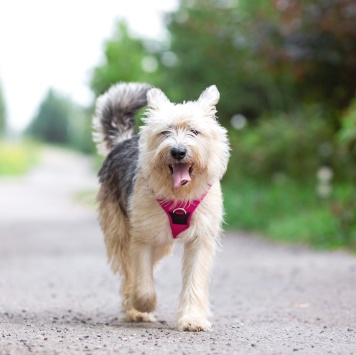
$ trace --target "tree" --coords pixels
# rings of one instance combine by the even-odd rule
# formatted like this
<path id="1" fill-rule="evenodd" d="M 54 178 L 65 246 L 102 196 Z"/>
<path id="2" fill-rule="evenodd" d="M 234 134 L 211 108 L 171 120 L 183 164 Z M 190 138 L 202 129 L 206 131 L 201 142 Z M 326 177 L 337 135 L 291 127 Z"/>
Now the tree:
<path id="1" fill-rule="evenodd" d="M 86 109 L 80 106 L 50 89 L 40 106 L 38 112 L 26 130 L 26 134 L 46 142 L 65 144 L 84 153 L 92 153 L 95 149 L 91 136 L 91 123 L 92 115 L 90 109 Z"/>
<path id="2" fill-rule="evenodd" d="M 271 3 L 264 1 L 228 1 L 198 0 L 192 1 L 182 0 L 179 9 L 168 17 L 167 21 L 170 34 L 170 49 L 177 57 L 177 65 L 168 68 L 163 66 L 160 70 L 165 70 L 165 89 L 177 100 L 197 98 L 203 88 L 215 83 L 221 93 L 221 99 L 218 107 L 220 119 L 226 124 L 234 114 L 242 114 L 251 119 L 258 117 L 264 112 L 276 109 L 283 110 L 290 100 L 291 96 L 281 81 L 277 81 L 268 71 L 264 70 L 260 56 L 256 55 L 259 31 L 268 29 L 261 26 L 259 12 L 269 14 L 273 19 L 273 9 Z"/>
<path id="3" fill-rule="evenodd" d="M 121 81 L 127 82 L 132 81 L 137 81 L 141 82 L 145 81 L 153 83 L 154 79 L 154 73 L 157 66 L 156 59 L 149 52 L 146 48 L 143 40 L 132 37 L 127 26 L 126 22 L 120 21 L 117 25 L 116 31 L 110 39 L 105 42 L 104 49 L 104 62 L 95 67 L 92 73 L 90 85 L 92 89 L 97 96 L 103 93 L 112 85 Z"/>
<path id="4" fill-rule="evenodd" d="M 92 109 L 86 109 L 78 105 L 72 104 L 70 108 L 69 119 L 69 145 L 73 148 L 81 152 L 86 153 L 93 153 L 96 151 L 95 146 L 92 140 Z"/>
<path id="5" fill-rule="evenodd" d="M 270 31 L 260 33 L 263 35 L 259 52 L 265 59 L 266 69 L 271 70 L 277 75 L 288 70 L 293 76 L 293 84 L 297 87 L 299 99 L 304 102 L 315 102 L 320 103 L 331 112 L 346 108 L 350 103 L 354 96 L 356 89 L 356 31 L 356 19 L 355 5 L 353 0 L 273 0 L 278 20 L 272 24 Z"/>
<path id="6" fill-rule="evenodd" d="M 168 15 L 166 21 L 170 35 L 168 44 L 162 43 L 153 45 L 146 41 L 132 37 L 125 23 L 120 22 L 114 36 L 105 44 L 105 61 L 94 69 L 91 84 L 93 91 L 98 95 L 105 91 L 109 86 L 119 81 L 147 81 L 162 88 L 172 100 L 178 102 L 189 99 L 196 99 L 204 87 L 216 84 L 222 96 L 218 107 L 220 118 L 226 126 L 234 114 L 242 114 L 251 120 L 256 120 L 263 116 L 280 112 L 293 113 L 310 104 L 318 104 L 327 115 L 323 115 L 336 130 L 341 126 L 338 122 L 339 110 L 347 107 L 356 89 L 356 47 L 355 14 L 352 0 L 276 0 L 272 1 L 258 0 L 181 0 L 178 10 Z M 151 60 L 151 71 L 145 67 L 146 58 Z"/>
<path id="7" fill-rule="evenodd" d="M 29 135 L 47 142 L 58 143 L 69 143 L 69 114 L 71 105 L 70 101 L 62 97 L 51 89 L 50 89 L 42 103 L 40 105 L 38 112 L 30 124 L 26 131 Z"/>
<path id="8" fill-rule="evenodd" d="M 1 85 L 0 86 L 0 136 L 4 135 L 5 134 L 6 124 L 6 109 L 5 102 Z"/>
<path id="9" fill-rule="evenodd" d="M 130 35 L 127 25 L 123 22 L 119 22 L 116 32 L 104 45 L 104 62 L 94 68 L 90 85 L 96 95 L 100 95 L 113 84 L 122 81 L 145 81 L 162 88 L 172 100 L 178 102 L 189 99 L 196 99 L 203 89 L 209 85 L 216 84 L 221 92 L 221 101 L 219 105 L 219 116 L 222 121 L 229 121 L 234 114 L 241 113 L 251 118 L 258 117 L 263 112 L 277 107 L 281 108 L 285 106 L 284 98 L 288 101 L 290 96 L 268 72 L 261 70 L 260 59 L 255 55 L 253 43 L 247 25 L 258 9 L 271 12 L 272 6 L 267 4 L 262 0 L 252 2 L 242 1 L 189 1 L 183 0 L 179 9 L 167 18 L 170 39 L 169 44 L 153 42 L 135 38 Z"/>

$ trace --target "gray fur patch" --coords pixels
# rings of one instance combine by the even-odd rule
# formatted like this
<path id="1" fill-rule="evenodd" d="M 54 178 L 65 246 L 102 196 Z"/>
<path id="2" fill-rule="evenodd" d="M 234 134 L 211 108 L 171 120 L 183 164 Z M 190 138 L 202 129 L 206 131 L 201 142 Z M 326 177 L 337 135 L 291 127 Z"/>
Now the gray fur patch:
<path id="1" fill-rule="evenodd" d="M 138 143 L 139 137 L 136 135 L 131 138 L 120 143 L 112 150 L 105 160 L 102 167 L 99 172 L 99 180 L 104 189 L 104 199 L 109 198 L 114 198 L 119 204 L 121 209 L 127 218 L 128 214 L 128 200 L 132 193 L 133 187 L 133 182 L 137 168 L 139 150 L 138 149 Z"/>

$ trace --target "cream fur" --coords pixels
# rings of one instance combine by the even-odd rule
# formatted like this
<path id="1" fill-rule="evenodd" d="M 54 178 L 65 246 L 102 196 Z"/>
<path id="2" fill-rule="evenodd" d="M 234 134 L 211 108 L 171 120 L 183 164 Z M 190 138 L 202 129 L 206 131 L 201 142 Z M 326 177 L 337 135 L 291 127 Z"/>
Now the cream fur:
<path id="1" fill-rule="evenodd" d="M 177 315 L 177 327 L 181 330 L 195 331 L 210 330 L 211 325 L 208 319 L 210 312 L 208 296 L 208 283 L 214 255 L 219 241 L 223 216 L 223 207 L 220 180 L 226 170 L 229 156 L 229 146 L 225 129 L 218 124 L 215 116 L 216 110 L 215 106 L 219 99 L 219 92 L 214 85 L 205 90 L 197 101 L 180 104 L 172 104 L 162 91 L 155 88 L 147 92 L 148 108 L 144 123 L 140 130 L 139 153 L 139 164 L 129 205 L 128 218 L 124 216 L 117 203 L 102 186 L 98 196 L 100 220 L 104 232 L 108 256 L 113 271 L 121 274 L 122 282 L 123 308 L 129 321 L 153 321 L 152 313 L 156 308 L 156 295 L 154 287 L 154 267 L 160 259 L 170 253 L 172 247 L 176 242 L 184 244 L 183 272 L 183 282 Z M 157 202 L 155 198 L 191 201 L 201 197 L 208 189 L 209 191 L 200 205 L 193 214 L 190 227 L 176 239 L 172 239 L 168 218 Z M 175 163 L 170 154 L 171 148 L 182 145 L 188 150 L 184 162 L 192 165 L 191 182 L 175 190 L 169 165 Z"/>

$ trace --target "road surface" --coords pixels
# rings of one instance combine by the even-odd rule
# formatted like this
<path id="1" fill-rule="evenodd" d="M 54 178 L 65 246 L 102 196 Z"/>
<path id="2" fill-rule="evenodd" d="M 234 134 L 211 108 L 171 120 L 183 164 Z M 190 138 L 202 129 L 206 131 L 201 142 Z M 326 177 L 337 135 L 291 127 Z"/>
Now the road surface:
<path id="1" fill-rule="evenodd" d="M 317 252 L 302 248 L 275 244 L 257 236 L 241 233 L 227 233 L 222 240 L 222 249 L 217 255 L 210 289 L 214 328 L 212 332 L 192 333 L 175 331 L 175 314 L 181 282 L 180 269 L 181 248 L 177 248 L 171 256 L 164 260 L 156 274 L 156 284 L 158 296 L 157 322 L 132 324 L 123 322 L 118 294 L 119 281 L 111 272 L 107 264 L 102 236 L 94 208 L 76 203 L 74 196 L 75 192 L 96 189 L 97 184 L 88 159 L 72 153 L 51 149 L 44 152 L 43 163 L 24 177 L 16 179 L 0 179 L 0 354 L 223 354 L 356 354 L 356 257 L 343 252 Z"/>

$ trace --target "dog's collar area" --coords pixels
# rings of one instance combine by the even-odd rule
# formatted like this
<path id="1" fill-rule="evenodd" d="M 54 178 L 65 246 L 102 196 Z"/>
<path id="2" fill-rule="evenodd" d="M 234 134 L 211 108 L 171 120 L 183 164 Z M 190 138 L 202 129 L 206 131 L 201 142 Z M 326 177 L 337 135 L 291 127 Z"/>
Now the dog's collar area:
<path id="1" fill-rule="evenodd" d="M 171 230 L 173 238 L 178 238 L 179 234 L 183 232 L 189 228 L 191 219 L 194 212 L 203 200 L 207 194 L 209 190 L 208 190 L 198 199 L 191 202 L 179 201 L 168 201 L 160 199 L 156 199 L 159 204 L 167 215 L 169 220 Z M 209 184 L 209 189 L 211 187 Z"/>

